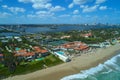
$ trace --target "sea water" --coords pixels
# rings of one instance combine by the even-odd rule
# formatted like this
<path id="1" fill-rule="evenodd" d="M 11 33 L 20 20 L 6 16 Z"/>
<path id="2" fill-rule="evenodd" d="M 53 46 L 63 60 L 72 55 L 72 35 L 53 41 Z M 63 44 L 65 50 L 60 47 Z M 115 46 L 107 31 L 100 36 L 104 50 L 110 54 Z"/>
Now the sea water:
<path id="1" fill-rule="evenodd" d="M 115 56 L 109 60 L 108 60 L 102 64 L 99 64 L 98 66 L 91 68 L 87 70 L 81 71 L 80 73 L 68 76 L 62 78 L 61 80 L 120 80 L 120 54 L 119 54 Z"/>

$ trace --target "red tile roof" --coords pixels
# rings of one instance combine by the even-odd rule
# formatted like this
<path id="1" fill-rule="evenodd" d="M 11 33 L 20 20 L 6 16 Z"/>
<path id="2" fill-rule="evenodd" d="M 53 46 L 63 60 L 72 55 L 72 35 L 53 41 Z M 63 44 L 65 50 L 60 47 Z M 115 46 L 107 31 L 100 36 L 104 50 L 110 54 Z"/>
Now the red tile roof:
<path id="1" fill-rule="evenodd" d="M 0 57 L 3 57 L 3 54 L 0 54 Z"/>
<path id="2" fill-rule="evenodd" d="M 84 34 L 81 34 L 81 36 L 86 37 L 92 36 L 92 33 L 88 33 Z"/>
<path id="3" fill-rule="evenodd" d="M 77 50 L 84 50 L 88 48 L 88 46 L 80 46 L 73 49 Z"/>
<path id="4" fill-rule="evenodd" d="M 25 49 L 21 49 L 21 50 L 15 52 L 15 56 L 32 56 L 36 54 L 34 53 L 36 52 L 39 53 L 45 53 L 49 51 L 39 48 L 41 47 L 36 46 L 34 47 L 32 48 L 34 48 L 35 52 L 31 52 L 27 52 Z"/>
<path id="5" fill-rule="evenodd" d="M 20 50 L 15 52 L 15 56 L 33 56 L 35 54 L 32 52 L 28 52 L 24 49 L 22 49 Z"/>
<path id="6" fill-rule="evenodd" d="M 15 56 L 33 56 L 35 54 L 32 52 L 27 52 L 23 53 L 15 53 Z"/>
<path id="7" fill-rule="evenodd" d="M 83 50 L 89 47 L 84 43 L 80 42 L 71 42 L 69 43 L 68 43 L 61 45 L 63 48 L 69 48 L 77 50 Z"/>
<path id="8" fill-rule="evenodd" d="M 47 50 L 43 49 L 39 48 L 41 47 L 36 46 L 32 47 L 34 48 L 35 52 L 40 53 L 44 53 L 49 52 Z"/>

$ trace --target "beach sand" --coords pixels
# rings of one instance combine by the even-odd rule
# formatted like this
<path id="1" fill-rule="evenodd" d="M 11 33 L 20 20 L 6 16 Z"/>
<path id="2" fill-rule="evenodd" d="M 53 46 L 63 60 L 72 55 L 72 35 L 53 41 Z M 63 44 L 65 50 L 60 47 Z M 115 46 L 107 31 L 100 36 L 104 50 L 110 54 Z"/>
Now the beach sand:
<path id="1" fill-rule="evenodd" d="M 92 53 L 82 54 L 82 55 L 75 58 L 70 62 L 61 64 L 56 66 L 51 67 L 41 70 L 36 71 L 32 73 L 30 73 L 23 75 L 18 75 L 11 77 L 9 77 L 3 80 L 59 80 L 64 77 L 67 76 L 78 73 L 80 73 L 81 70 L 85 70 L 98 65 L 99 64 L 104 62 L 113 56 L 116 55 L 116 50 L 117 52 L 120 48 L 120 45 L 118 44 L 115 45 L 108 47 L 110 48 L 106 48 L 98 49 L 96 52 Z"/>

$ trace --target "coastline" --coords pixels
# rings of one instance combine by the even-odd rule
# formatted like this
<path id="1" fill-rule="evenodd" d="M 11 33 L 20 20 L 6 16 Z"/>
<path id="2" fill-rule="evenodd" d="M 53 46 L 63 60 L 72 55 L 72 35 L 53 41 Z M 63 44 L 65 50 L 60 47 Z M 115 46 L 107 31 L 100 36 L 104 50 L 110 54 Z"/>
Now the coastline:
<path id="1" fill-rule="evenodd" d="M 120 45 L 118 44 L 115 45 L 108 47 L 110 48 L 98 49 L 95 53 L 91 53 L 83 54 L 80 56 L 76 57 L 70 62 L 61 64 L 56 66 L 50 67 L 46 69 L 35 71 L 37 72 L 30 73 L 23 75 L 18 75 L 11 77 L 9 77 L 3 80 L 59 80 L 64 77 L 67 76 L 75 74 L 80 73 L 81 70 L 85 70 L 98 65 L 100 63 L 102 63 L 109 59 L 117 54 L 117 50 L 118 52 L 120 49 L 119 47 Z"/>

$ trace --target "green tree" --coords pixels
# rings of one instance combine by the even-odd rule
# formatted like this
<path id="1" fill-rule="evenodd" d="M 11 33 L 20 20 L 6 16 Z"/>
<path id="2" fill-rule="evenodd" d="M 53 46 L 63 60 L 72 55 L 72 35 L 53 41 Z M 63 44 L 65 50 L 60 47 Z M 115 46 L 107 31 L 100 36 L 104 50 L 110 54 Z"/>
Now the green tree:
<path id="1" fill-rule="evenodd" d="M 4 64 L 7 68 L 8 66 L 8 69 L 10 73 L 14 73 L 16 69 L 16 59 L 13 54 L 7 51 L 4 51 Z"/>

